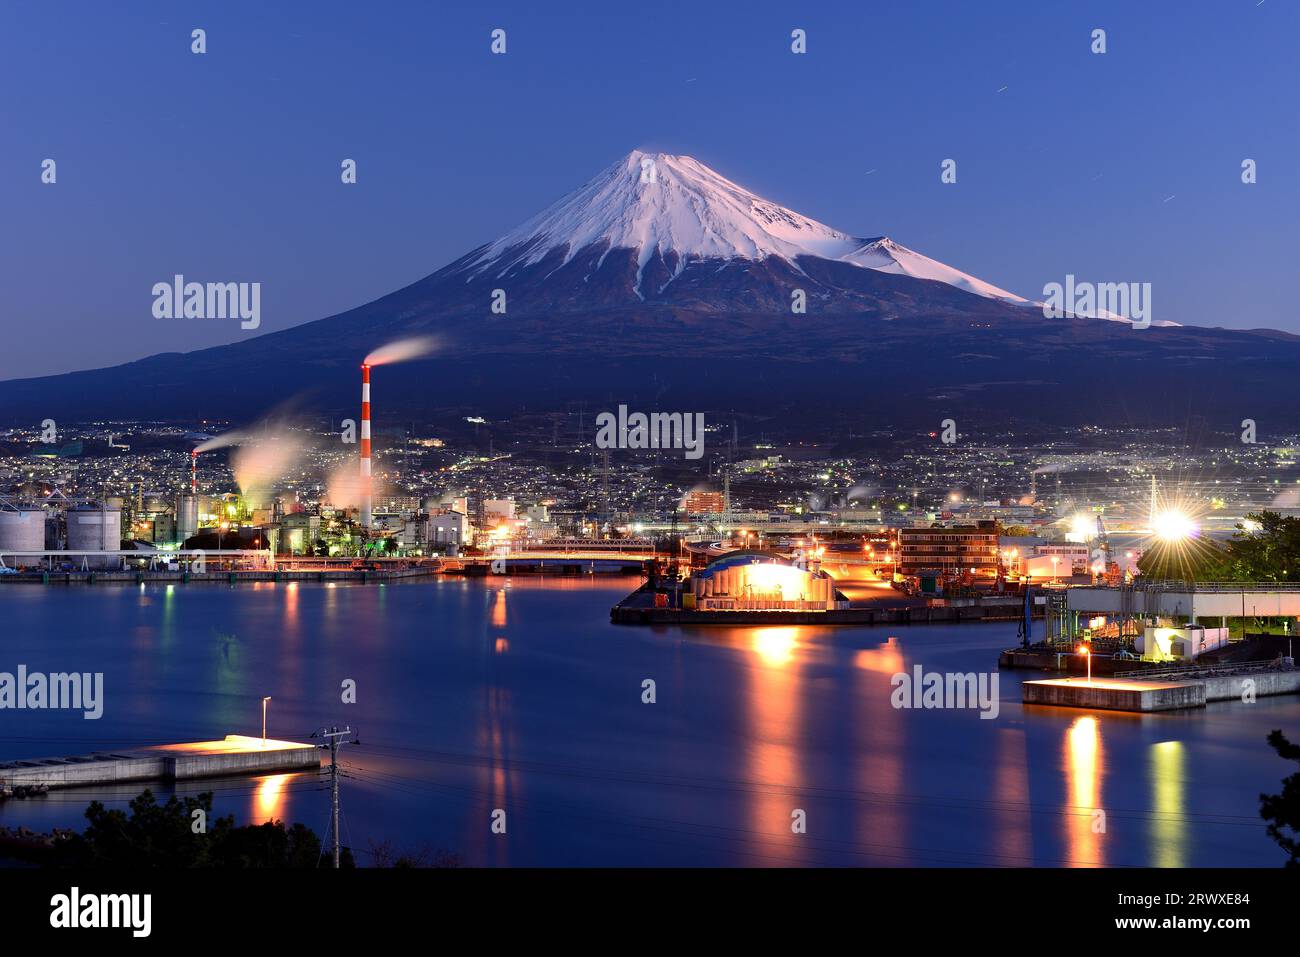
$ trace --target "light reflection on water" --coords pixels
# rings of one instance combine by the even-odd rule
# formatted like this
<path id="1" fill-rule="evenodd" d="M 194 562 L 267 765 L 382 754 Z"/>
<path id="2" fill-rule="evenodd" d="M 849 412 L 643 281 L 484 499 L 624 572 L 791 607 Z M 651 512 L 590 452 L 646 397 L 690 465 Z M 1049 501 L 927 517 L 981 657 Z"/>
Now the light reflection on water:
<path id="1" fill-rule="evenodd" d="M 799 678 L 797 666 L 793 665 L 799 629 L 795 627 L 760 627 L 749 629 L 748 639 L 755 661 L 749 672 L 752 682 L 747 699 L 750 706 L 749 723 L 755 732 L 747 776 L 756 785 L 751 810 L 750 829 L 758 835 L 756 854 L 772 864 L 795 864 L 798 836 L 793 831 L 793 814 L 800 809 L 793 798 L 802 782 L 798 751 L 799 729 Z"/>
<path id="2" fill-rule="evenodd" d="M 1275 698 L 1190 712 L 1139 716 L 1020 706 L 1018 681 L 1036 675 L 1001 672 L 1000 715 L 983 721 L 975 711 L 895 710 L 889 678 L 916 665 L 938 672 L 988 671 L 1014 635 L 1014 625 L 914 626 L 898 630 L 801 626 L 644 628 L 610 625 L 607 609 L 635 585 L 632 580 L 512 578 L 507 591 L 500 579 L 423 581 L 379 587 L 293 583 L 249 588 L 212 585 L 5 589 L 8 670 L 23 662 L 31 669 L 105 671 L 105 717 L 92 723 L 57 711 L 0 714 L 5 759 L 260 732 L 260 698 L 272 694 L 269 733 L 302 740 L 321 725 L 351 724 L 363 743 L 347 750 L 343 803 L 351 840 L 393 840 L 398 849 L 445 848 L 473 864 L 871 864 L 1278 865 L 1281 856 L 1259 826 L 1257 794 L 1277 790 L 1288 769 L 1263 742 L 1269 728 L 1300 725 L 1300 698 Z M 323 835 L 327 798 L 313 775 L 186 783 L 183 793 L 215 789 L 218 811 L 247 820 L 300 820 Z M 82 807 L 63 800 L 0 803 L 0 825 L 77 825 Z M 81 794 L 123 803 L 137 788 Z M 341 682 L 356 681 L 356 704 L 341 703 Z M 807 814 L 807 834 L 790 829 L 796 808 Z M 506 810 L 506 834 L 491 832 L 495 810 Z M 646 678 L 658 685 L 655 704 L 641 702 Z"/>
<path id="3" fill-rule="evenodd" d="M 1157 813 L 1152 819 L 1152 841 L 1154 849 L 1153 865 L 1161 867 L 1181 867 L 1187 864 L 1187 831 L 1185 819 L 1181 816 L 1187 797 L 1184 791 L 1184 765 L 1186 756 L 1183 741 L 1173 740 L 1155 743 L 1149 747 L 1150 763 L 1149 774 L 1152 785 L 1152 805 Z"/>
<path id="4" fill-rule="evenodd" d="M 1104 809 L 1101 805 L 1101 779 L 1105 772 L 1098 718 L 1092 715 L 1084 715 L 1075 719 L 1067 732 L 1065 741 L 1068 796 L 1067 826 L 1069 855 L 1071 860 L 1081 865 L 1104 865 Z"/>
<path id="5" fill-rule="evenodd" d="M 902 803 L 888 798 L 905 792 L 905 760 L 908 732 L 907 723 L 878 690 L 889 685 L 890 677 L 905 670 L 906 664 L 898 638 L 889 636 L 882 644 L 857 650 L 853 656 L 854 667 L 867 674 L 859 678 L 858 713 L 854 716 L 856 747 L 854 786 L 868 794 L 886 796 L 867 805 L 864 813 L 858 815 L 854 835 L 856 841 L 881 859 L 882 864 L 910 865 L 916 863 L 904 845 L 908 830 Z"/>
<path id="6" fill-rule="evenodd" d="M 251 823 L 261 823 L 281 819 L 283 815 L 283 807 L 285 799 L 285 785 L 292 776 L 288 774 L 276 774 L 262 778 L 255 793 L 255 805 L 253 813 L 250 815 Z"/>
<path id="7" fill-rule="evenodd" d="M 995 850 L 1002 862 L 1011 865 L 1027 865 L 1033 860 L 1031 827 L 1026 811 L 1030 790 L 1024 730 L 1012 728 L 1003 728 L 998 730 L 998 748 L 994 788 Z"/>

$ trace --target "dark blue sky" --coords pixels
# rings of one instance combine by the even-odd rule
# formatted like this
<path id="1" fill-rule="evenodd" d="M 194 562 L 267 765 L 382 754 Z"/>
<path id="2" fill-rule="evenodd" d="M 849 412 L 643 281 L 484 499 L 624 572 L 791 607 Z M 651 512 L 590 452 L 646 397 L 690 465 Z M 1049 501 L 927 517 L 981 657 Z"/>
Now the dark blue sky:
<path id="1" fill-rule="evenodd" d="M 1026 297 L 1069 272 L 1084 280 L 1152 282 L 1155 320 L 1300 331 L 1292 288 L 1300 220 L 1298 11 L 1286 0 L 1072 2 L 580 3 L 518 3 L 8 2 L 0 7 L 0 311 L 6 333 L 0 378 L 57 372 L 202 347 L 251 335 L 232 321 L 153 319 L 151 287 L 178 272 L 198 281 L 261 281 L 263 333 L 346 310 L 415 280 L 522 221 L 635 146 L 691 154 L 756 192 L 854 235 L 883 235 Z M 359 185 L 339 183 L 342 158 L 359 161 Z M 489 54 L 491 28 L 508 30 L 508 54 Z M 792 28 L 808 30 L 808 54 L 789 52 Z M 940 184 L 939 163 L 958 160 L 958 184 Z M 1259 162 L 1259 184 L 1240 183 L 1243 158 Z M 58 185 L 40 184 L 40 162 L 58 161 Z M 189 52 L 192 28 L 208 30 L 208 53 Z M 1090 31 L 1106 29 L 1108 53 L 1090 53 Z"/>

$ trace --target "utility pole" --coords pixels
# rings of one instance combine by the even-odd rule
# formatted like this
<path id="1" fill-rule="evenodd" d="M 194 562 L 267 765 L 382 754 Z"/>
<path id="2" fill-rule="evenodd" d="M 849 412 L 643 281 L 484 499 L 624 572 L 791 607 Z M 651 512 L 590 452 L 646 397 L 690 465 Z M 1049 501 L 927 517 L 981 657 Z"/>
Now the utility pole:
<path id="1" fill-rule="evenodd" d="M 609 521 L 611 517 L 610 495 L 609 488 L 609 452 L 606 448 L 602 453 L 602 467 L 601 471 L 602 481 L 601 504 L 601 515 L 602 523 Z"/>
<path id="2" fill-rule="evenodd" d="M 673 545 L 673 574 L 675 580 L 677 578 L 680 564 L 680 543 L 678 527 L 678 519 L 679 509 L 675 503 L 672 514 L 671 532 L 670 533 Z"/>
<path id="3" fill-rule="evenodd" d="M 729 531 L 731 523 L 730 463 L 724 464 L 723 481 L 723 497 L 724 501 L 723 524 L 722 530 L 724 542 Z"/>
<path id="4" fill-rule="evenodd" d="M 328 747 L 330 752 L 331 806 L 331 822 L 332 856 L 334 869 L 340 869 L 340 840 L 339 823 L 340 809 L 337 753 L 340 745 L 348 743 L 358 743 L 354 737 L 351 741 L 343 741 L 342 738 L 351 737 L 353 733 L 349 727 L 341 730 L 335 726 L 327 730 L 323 728 L 312 734 L 313 739 L 317 737 L 329 740 L 327 744 L 317 745 L 322 748 Z"/>

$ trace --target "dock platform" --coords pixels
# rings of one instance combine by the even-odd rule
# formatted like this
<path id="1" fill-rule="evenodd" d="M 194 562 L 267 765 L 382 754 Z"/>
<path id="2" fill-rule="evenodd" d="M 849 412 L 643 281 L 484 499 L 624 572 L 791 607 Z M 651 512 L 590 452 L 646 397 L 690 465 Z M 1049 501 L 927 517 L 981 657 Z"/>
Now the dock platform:
<path id="1" fill-rule="evenodd" d="M 98 752 L 64 757 L 25 759 L 0 763 L 0 789 L 31 788 L 57 789 L 154 780 L 171 781 L 215 776 L 250 775 L 277 772 L 315 770 L 320 767 L 320 750 L 311 744 L 229 734 L 220 740 L 160 745 L 136 749 Z"/>
<path id="2" fill-rule="evenodd" d="M 1022 684 L 1022 703 L 1143 713 L 1203 707 L 1213 701 L 1244 700 L 1250 695 L 1257 697 L 1300 693 L 1300 670 L 1260 670 L 1235 674 L 1180 678 L 1173 680 L 1134 678 L 1110 678 L 1094 679 L 1068 678 L 1027 681 Z"/>
<path id="3" fill-rule="evenodd" d="M 856 602 L 848 602 L 848 606 L 824 610 L 774 610 L 752 609 L 704 611 L 673 606 L 663 607 L 654 605 L 655 590 L 644 585 L 611 607 L 610 620 L 616 624 L 641 625 L 700 625 L 715 626 L 786 625 L 877 625 L 1017 621 L 1023 616 L 1019 599 L 981 598 L 951 600 L 942 605 L 932 604 L 928 599 L 889 594 L 887 598 Z"/>

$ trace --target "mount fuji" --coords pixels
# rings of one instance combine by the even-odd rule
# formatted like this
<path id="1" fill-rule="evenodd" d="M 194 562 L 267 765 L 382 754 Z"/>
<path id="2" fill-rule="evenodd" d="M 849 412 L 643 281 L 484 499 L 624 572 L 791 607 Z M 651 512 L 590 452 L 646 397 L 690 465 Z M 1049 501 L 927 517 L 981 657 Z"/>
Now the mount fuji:
<path id="1" fill-rule="evenodd" d="M 812 286 L 826 306 L 849 307 L 870 299 L 868 278 L 837 268 L 838 264 L 943 283 L 970 294 L 1011 303 L 1025 303 L 1024 299 L 915 252 L 884 236 L 858 239 L 753 194 L 693 158 L 633 151 L 578 189 L 492 243 L 473 252 L 449 269 L 452 275 L 465 275 L 468 283 L 486 279 L 511 283 L 522 280 L 533 290 L 536 269 L 547 284 L 568 289 L 578 303 L 589 297 L 611 304 L 621 296 L 635 302 L 685 303 L 730 311 L 748 305 L 772 305 L 767 285 Z M 728 270 L 750 273 L 744 288 L 718 276 Z M 584 298 L 575 282 L 594 291 Z"/>
<path id="2" fill-rule="evenodd" d="M 431 358 L 386 368 L 376 383 L 377 406 L 393 416 L 460 422 L 467 413 L 503 418 L 583 404 L 626 403 L 649 409 L 723 410 L 755 419 L 774 435 L 788 423 L 791 435 L 862 433 L 888 425 L 933 424 L 950 415 L 964 423 L 1020 424 L 1052 430 L 1083 423 L 1139 425 L 1201 418 L 1233 427 L 1242 415 L 1288 414 L 1294 369 L 1300 366 L 1300 337 L 1269 330 L 1225 330 L 1155 322 L 1150 329 L 1093 318 L 1047 319 L 1035 303 L 890 240 L 845 233 L 752 193 L 691 157 L 633 151 L 523 224 L 411 285 L 338 315 L 217 348 L 152 357 L 112 368 L 0 383 L 0 414 L 8 418 L 182 419 L 254 417 L 291 395 L 335 418 L 355 411 L 356 364 L 378 344 L 411 335 L 434 336 L 440 347 Z M 230 388 L 191 389 L 195 382 L 228 383 Z M 1218 379 L 1234 382 L 1232 390 L 1212 388 Z"/>

